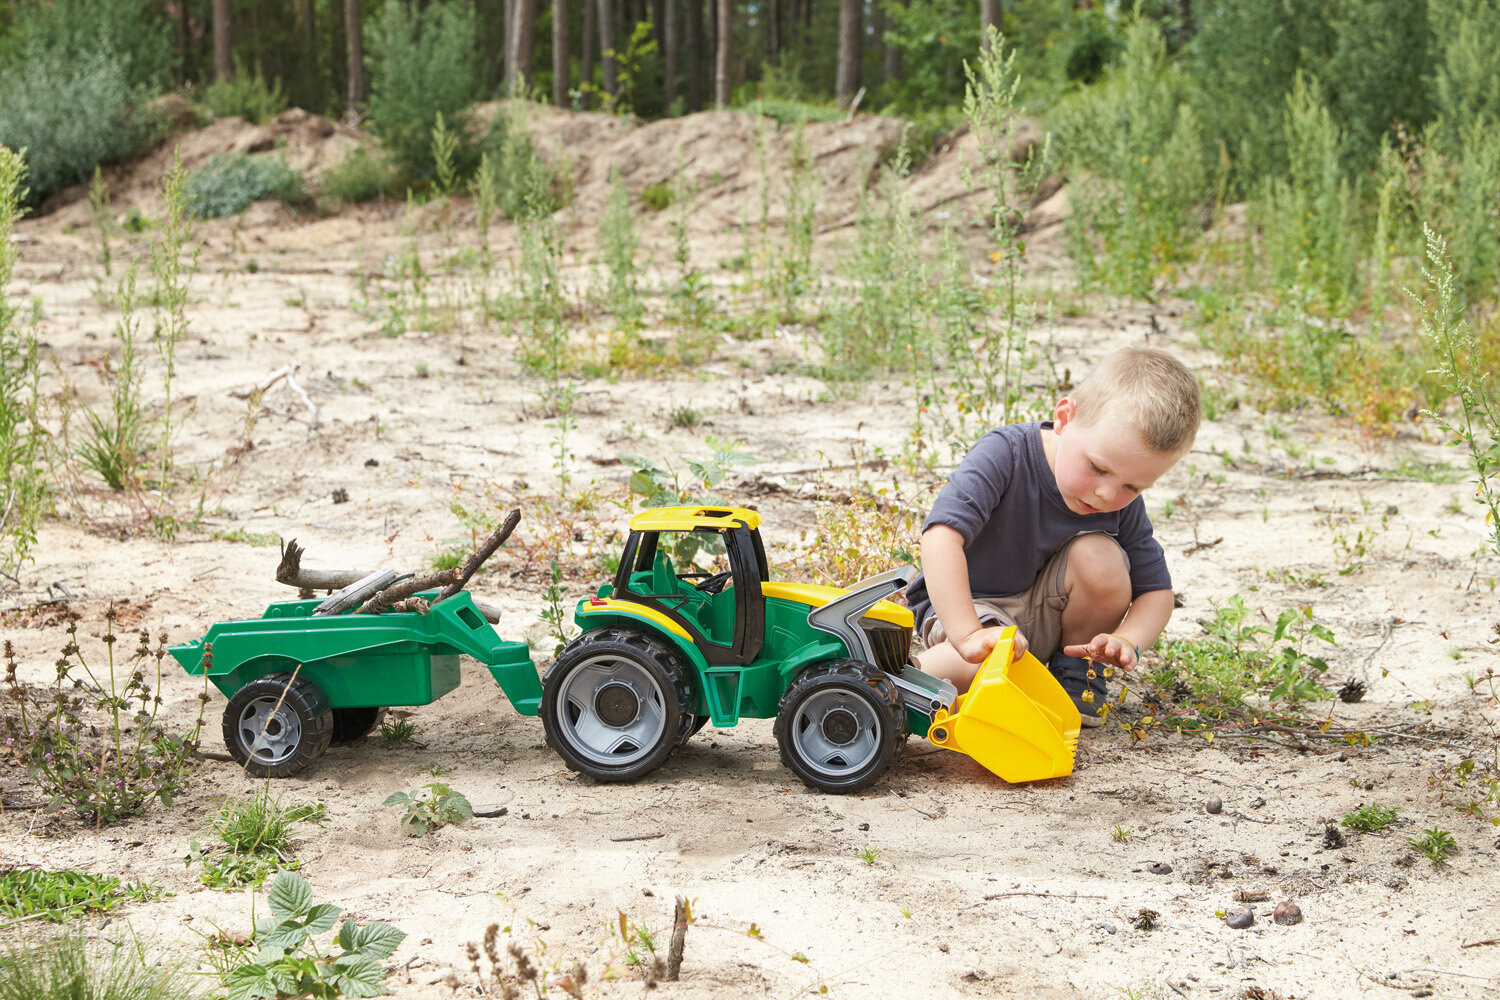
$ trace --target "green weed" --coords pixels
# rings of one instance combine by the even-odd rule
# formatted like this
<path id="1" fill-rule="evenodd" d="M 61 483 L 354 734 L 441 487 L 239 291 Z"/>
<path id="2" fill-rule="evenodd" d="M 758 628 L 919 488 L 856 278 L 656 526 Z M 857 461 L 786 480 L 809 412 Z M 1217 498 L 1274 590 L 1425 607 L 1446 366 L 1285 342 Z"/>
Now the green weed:
<path id="1" fill-rule="evenodd" d="M 380 724 L 379 734 L 382 742 L 388 746 L 411 745 L 418 746 L 422 745 L 416 740 L 417 726 L 408 719 L 402 718 Z"/>
<path id="2" fill-rule="evenodd" d="M 82 921 L 58 934 L 24 934 L 7 939 L 0 947 L 0 1000 L 194 1000 L 206 994 L 183 962 L 150 953 L 145 945 L 128 931 L 90 939 Z"/>
<path id="3" fill-rule="evenodd" d="M 253 73 L 248 72 L 243 62 L 236 57 L 234 73 L 226 77 L 217 77 L 204 88 L 203 99 L 215 116 L 223 118 L 237 116 L 255 124 L 264 124 L 285 109 L 288 101 L 282 91 L 280 78 L 275 78 L 268 84 L 257 61 Z"/>
<path id="4" fill-rule="evenodd" d="M 458 825 L 473 817 L 472 806 L 464 795 L 439 782 L 433 782 L 416 791 L 392 793 L 382 804 L 403 809 L 400 825 L 409 836 L 421 836 L 444 825 Z"/>
<path id="5" fill-rule="evenodd" d="M 1458 847 L 1451 834 L 1443 829 L 1434 827 L 1424 830 L 1422 836 L 1411 838 L 1408 842 L 1412 848 L 1429 859 L 1435 866 L 1446 863 L 1448 857 L 1458 852 Z"/>
<path id="6" fill-rule="evenodd" d="M 74 921 L 87 912 L 109 912 L 125 902 L 154 900 L 162 897 L 165 892 L 161 886 L 142 881 L 123 882 L 117 877 L 72 870 L 12 869 L 0 874 L 0 913 L 17 918 L 40 916 L 53 922 Z"/>
<path id="7" fill-rule="evenodd" d="M 1384 807 L 1374 801 L 1345 814 L 1341 821 L 1343 826 L 1366 832 L 1379 832 L 1395 822 L 1399 812 L 1399 807 Z"/>
<path id="8" fill-rule="evenodd" d="M 875 862 L 883 852 L 883 850 L 864 845 L 857 854 L 859 860 L 869 866 L 873 866 Z"/>

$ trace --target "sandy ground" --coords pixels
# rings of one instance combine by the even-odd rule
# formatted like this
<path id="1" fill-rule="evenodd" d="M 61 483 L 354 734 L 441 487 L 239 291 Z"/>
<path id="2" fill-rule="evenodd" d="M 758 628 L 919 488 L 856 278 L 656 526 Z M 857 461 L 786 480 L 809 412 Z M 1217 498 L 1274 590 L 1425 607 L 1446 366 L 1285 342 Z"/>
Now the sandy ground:
<path id="1" fill-rule="evenodd" d="M 621 915 L 665 938 L 676 894 L 694 901 L 681 980 L 658 988 L 672 997 L 801 996 L 1306 997 L 1494 995 L 1500 924 L 1495 827 L 1457 810 L 1452 768 L 1468 755 L 1494 766 L 1496 702 L 1482 676 L 1495 668 L 1499 560 L 1490 552 L 1456 453 L 1420 424 L 1372 444 L 1316 417 L 1268 416 L 1238 405 L 1208 420 L 1191 455 L 1147 497 L 1182 597 L 1168 638 L 1195 639 L 1214 604 L 1237 594 L 1266 616 L 1304 604 L 1337 635 L 1329 677 L 1367 685 L 1363 702 L 1318 705 L 1336 724 L 1387 736 L 1366 747 L 1282 734 L 1212 742 L 1156 732 L 1143 744 L 1117 725 L 1084 734 L 1071 778 L 1010 787 L 967 759 L 912 739 L 898 765 L 868 792 L 842 798 L 808 791 L 781 765 L 768 720 L 705 731 L 638 785 L 604 786 L 569 773 L 477 664 L 466 660 L 460 690 L 412 713 L 420 746 L 369 739 L 331 751 L 301 775 L 275 784 L 285 801 L 325 802 L 330 822 L 303 828 L 296 852 L 318 898 L 407 931 L 387 982 L 401 998 L 477 994 L 465 948 L 496 922 L 550 970 L 585 964 L 590 996 L 636 996 L 646 988 L 612 931 Z M 202 523 L 167 545 L 81 484 L 46 525 L 0 625 L 33 684 L 48 678 L 68 611 L 97 637 L 108 601 L 121 602 L 126 621 L 182 641 L 290 595 L 271 578 L 279 553 L 256 538 L 297 538 L 313 567 L 425 567 L 438 550 L 470 541 L 448 506 L 455 499 L 496 516 L 518 504 L 527 520 L 471 589 L 502 608 L 501 635 L 536 639 L 539 667 L 552 647 L 541 620 L 548 521 L 536 513 L 558 494 L 556 440 L 540 382 L 517 365 L 514 339 L 482 323 L 389 339 L 353 307 L 358 281 L 411 241 L 403 211 L 376 206 L 313 220 L 260 204 L 238 222 L 209 222 L 177 370 L 179 463 L 206 471 Z M 891 486 L 920 506 L 941 482 L 878 461 L 900 453 L 914 410 L 909 386 L 876 381 L 848 399 L 795 372 L 803 337 L 785 331 L 757 341 L 724 340 L 712 361 L 690 371 L 583 381 L 565 458 L 572 493 L 602 497 L 573 543 L 580 562 L 627 524 L 620 453 L 647 455 L 678 471 L 707 454 L 706 435 L 741 441 L 756 463 L 737 470 L 724 491 L 761 509 L 774 563 L 799 566 L 829 492 Z M 122 911 L 131 926 L 172 947 L 249 926 L 250 894 L 210 891 L 182 858 L 219 806 L 260 788 L 231 763 L 206 760 L 180 803 L 98 831 L 41 813 L 22 770 L 5 764 L 0 864 L 81 868 L 160 882 L 171 895 Z M 118 312 L 101 304 L 99 261 L 82 202 L 20 225 L 22 260 L 14 295 L 39 298 L 52 392 L 67 384 L 96 406 L 107 392 L 97 372 Z M 733 243 L 753 169 L 743 116 L 697 116 L 700 131 L 643 143 L 644 128 L 571 123 L 575 149 L 604 134 L 620 153 L 661 160 L 672 141 L 722 155 L 727 165 L 693 167 L 741 190 L 695 220 L 694 247 L 708 260 Z M 1116 345 L 1150 342 L 1177 351 L 1231 398 L 1236 386 L 1169 308 L 1097 306 L 1095 314 L 1049 326 L 1058 365 L 1078 374 Z M 851 185 L 892 131 L 874 120 L 809 136 L 828 152 L 821 220 L 832 227 L 852 210 Z M 433 769 L 475 804 L 507 810 L 417 839 L 402 836 L 386 796 L 434 781 Z M 1401 807 L 1394 828 L 1331 845 L 1324 824 L 1370 801 Z M 163 682 L 169 723 L 187 724 L 200 688 L 171 664 Z M 256 411 L 238 394 L 292 362 L 311 406 L 281 386 Z M 1460 850 L 1441 868 L 1408 850 L 1408 839 L 1433 826 L 1450 831 Z M 474 239 L 459 202 L 457 236 L 426 219 L 415 237 L 428 255 Z M 118 208 L 146 197 L 161 155 L 116 176 Z M 256 141 L 220 123 L 221 135 L 184 137 L 195 156 Z M 603 159 L 578 164 L 581 205 L 599 203 Z M 571 248 L 592 245 L 590 217 L 562 217 Z M 1218 914 L 1253 898 L 1254 926 L 1232 930 Z M 218 752 L 221 696 L 209 701 L 205 749 Z M 1306 918 L 1292 927 L 1272 923 L 1271 908 L 1292 899 Z M 602 571 L 568 579 L 569 604 L 604 580 Z M 658 264 L 670 256 L 660 220 L 645 235 Z M 310 143 L 355 141 L 299 119 Z M 1137 722 L 1148 710 L 1132 694 L 1117 718 Z M 957 190 L 929 167 L 923 191 Z M 516 236 L 502 227 L 492 244 L 503 260 Z M 663 178 L 621 169 L 634 188 Z M 700 418 L 691 428 L 672 418 L 686 407 Z"/>

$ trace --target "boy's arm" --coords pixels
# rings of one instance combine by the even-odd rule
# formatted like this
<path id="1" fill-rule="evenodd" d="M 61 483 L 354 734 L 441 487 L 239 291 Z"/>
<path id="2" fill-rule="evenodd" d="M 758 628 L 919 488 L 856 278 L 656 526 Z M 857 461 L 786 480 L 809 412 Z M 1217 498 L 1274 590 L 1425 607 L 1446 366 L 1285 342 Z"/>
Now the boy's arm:
<path id="1" fill-rule="evenodd" d="M 921 539 L 921 561 L 928 596 L 934 613 L 942 624 L 947 640 L 967 662 L 980 663 L 994 648 L 1002 632 L 1000 627 L 983 627 L 974 610 L 963 537 L 958 531 L 944 524 L 935 524 L 924 532 Z M 1015 655 L 1018 659 L 1026 650 L 1025 638 L 1017 635 Z"/>
<path id="2" fill-rule="evenodd" d="M 1125 670 L 1133 669 L 1139 661 L 1138 651 L 1146 649 L 1157 639 L 1170 619 L 1174 608 L 1174 594 L 1169 588 L 1141 593 L 1133 601 L 1123 621 L 1115 633 L 1097 635 L 1086 644 L 1066 646 L 1062 651 L 1067 655 L 1115 664 Z"/>

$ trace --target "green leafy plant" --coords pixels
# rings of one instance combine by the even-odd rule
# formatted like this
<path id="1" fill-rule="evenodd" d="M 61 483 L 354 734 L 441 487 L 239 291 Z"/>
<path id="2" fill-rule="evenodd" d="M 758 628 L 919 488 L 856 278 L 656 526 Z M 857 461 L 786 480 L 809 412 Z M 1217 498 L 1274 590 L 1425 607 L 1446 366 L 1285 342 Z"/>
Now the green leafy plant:
<path id="1" fill-rule="evenodd" d="M 110 388 L 110 405 L 107 412 L 101 413 L 89 407 L 83 411 L 86 423 L 85 438 L 77 454 L 84 464 L 98 475 L 111 490 L 118 492 L 139 486 L 139 476 L 149 459 L 150 446 L 147 439 L 150 428 L 142 393 L 143 372 L 136 351 L 139 320 L 135 314 L 137 265 L 133 260 L 121 283 L 118 296 L 120 315 L 116 323 L 116 337 L 120 346 L 120 359 L 106 373 Z"/>
<path id="2" fill-rule="evenodd" d="M 1132 831 L 1120 825 L 1116 825 L 1112 830 L 1110 835 L 1112 840 L 1117 843 L 1125 843 L 1129 842 L 1132 836 Z"/>
<path id="3" fill-rule="evenodd" d="M 255 920 L 253 941 L 257 951 L 250 962 L 230 968 L 222 979 L 230 1000 L 275 1000 L 282 997 L 307 997 L 324 1000 L 341 997 L 366 997 L 391 994 L 384 984 L 386 972 L 380 961 L 391 956 L 406 934 L 383 920 L 359 926 L 350 918 L 339 924 L 340 907 L 327 903 L 315 904 L 309 882 L 290 872 L 280 872 L 273 881 L 267 900 L 271 916 Z M 337 927 L 333 940 L 320 948 L 316 939 Z"/>
<path id="4" fill-rule="evenodd" d="M 297 204 L 307 199 L 301 175 L 294 171 L 279 157 L 230 153 L 216 155 L 201 168 L 187 172 L 184 187 L 189 212 L 194 218 L 206 219 L 238 214 L 255 201 L 274 197 L 288 204 Z"/>
<path id="5" fill-rule="evenodd" d="M 139 645 L 125 664 L 116 664 L 114 625 L 116 614 L 113 604 L 105 611 L 105 664 L 94 668 L 76 642 L 77 623 L 70 623 L 53 685 L 42 698 L 28 691 L 17 676 L 16 652 L 8 639 L 5 644 L 6 680 L 15 714 L 4 719 L 8 746 L 14 747 L 54 809 L 67 808 L 101 825 L 143 812 L 153 799 L 169 806 L 189 780 L 208 692 L 201 693 L 198 715 L 186 735 L 171 735 L 157 725 L 163 662 L 167 652 L 164 635 L 152 649 L 147 631 L 139 632 Z"/>
<path id="6" fill-rule="evenodd" d="M 1451 834 L 1443 829 L 1435 827 L 1424 830 L 1422 836 L 1409 839 L 1409 845 L 1415 850 L 1428 858 L 1435 866 L 1444 864 L 1449 856 L 1457 853 L 1458 847 Z"/>
<path id="7" fill-rule="evenodd" d="M 541 619 L 547 626 L 549 635 L 556 640 L 553 651 L 553 657 L 559 656 L 569 641 L 570 618 L 564 602 L 566 592 L 563 586 L 563 574 L 559 563 L 555 558 L 550 561 L 549 568 L 550 583 L 544 594 L 545 605 L 540 615 Z"/>
<path id="8" fill-rule="evenodd" d="M 472 806 L 464 795 L 439 782 L 432 782 L 415 791 L 392 793 L 382 804 L 402 808 L 404 812 L 400 822 L 403 829 L 409 836 L 421 836 L 444 825 L 458 825 L 473 817 Z"/>
<path id="9" fill-rule="evenodd" d="M 1302 607 L 1281 611 L 1271 636 L 1271 644 L 1286 642 L 1272 657 L 1265 675 L 1272 681 L 1270 695 L 1272 699 L 1292 703 L 1329 697 L 1329 693 L 1317 684 L 1316 679 L 1329 669 L 1326 661 L 1305 651 L 1308 640 L 1316 639 L 1331 645 L 1337 645 L 1333 633 L 1325 626 L 1313 620 L 1311 608 Z"/>
<path id="10" fill-rule="evenodd" d="M 323 171 L 318 178 L 320 195 L 348 204 L 357 204 L 393 194 L 399 186 L 399 181 L 385 153 L 377 148 L 361 145 L 354 147 L 341 161 Z"/>
<path id="11" fill-rule="evenodd" d="M 1371 802 L 1345 814 L 1341 821 L 1343 826 L 1366 832 L 1379 832 L 1396 821 L 1400 807 L 1387 807 Z"/>
<path id="12" fill-rule="evenodd" d="M 147 901 L 161 898 L 165 891 L 161 886 L 143 881 L 124 882 L 117 877 L 72 870 L 12 869 L 0 873 L 0 913 L 17 918 L 40 916 L 55 922 L 75 919 L 87 912 L 108 912 L 128 901 Z"/>
<path id="13" fill-rule="evenodd" d="M 864 845 L 858 852 L 858 859 L 865 864 L 872 866 L 881 854 L 884 853 L 883 850 Z"/>

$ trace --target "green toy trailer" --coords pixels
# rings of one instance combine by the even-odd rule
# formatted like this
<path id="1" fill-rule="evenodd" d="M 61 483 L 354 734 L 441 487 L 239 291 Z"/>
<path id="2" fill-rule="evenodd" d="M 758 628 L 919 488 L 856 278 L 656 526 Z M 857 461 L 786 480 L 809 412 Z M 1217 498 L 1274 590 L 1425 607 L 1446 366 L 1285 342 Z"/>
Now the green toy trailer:
<path id="1" fill-rule="evenodd" d="M 359 739 L 378 725 L 386 707 L 426 705 L 459 686 L 459 654 L 468 654 L 486 666 L 514 708 L 523 715 L 536 715 L 543 692 L 526 643 L 501 639 L 464 591 L 434 602 L 426 613 L 402 610 L 360 615 L 352 610 L 365 598 L 398 579 L 389 569 L 359 582 L 325 600 L 298 600 L 270 604 L 259 619 L 215 623 L 202 638 L 169 649 L 190 675 L 206 676 L 230 700 L 223 714 L 223 737 L 230 754 L 254 777 L 285 777 L 299 772 L 331 745 Z M 437 591 L 416 595 L 432 600 Z"/>

